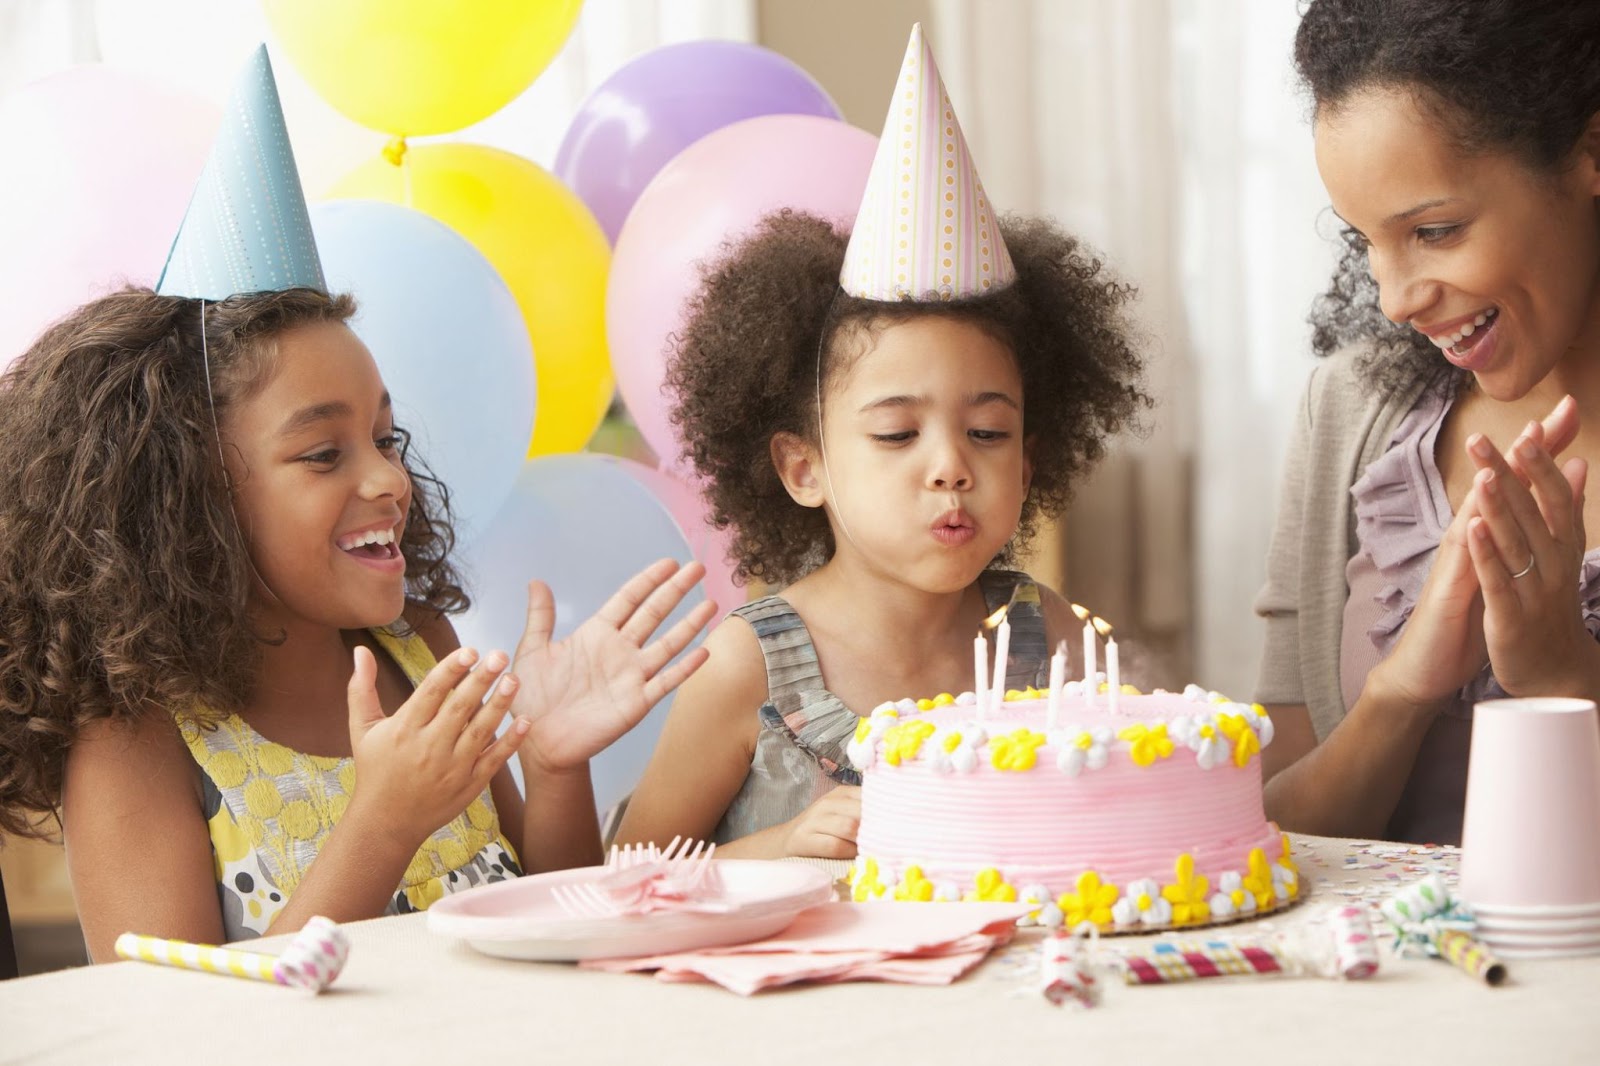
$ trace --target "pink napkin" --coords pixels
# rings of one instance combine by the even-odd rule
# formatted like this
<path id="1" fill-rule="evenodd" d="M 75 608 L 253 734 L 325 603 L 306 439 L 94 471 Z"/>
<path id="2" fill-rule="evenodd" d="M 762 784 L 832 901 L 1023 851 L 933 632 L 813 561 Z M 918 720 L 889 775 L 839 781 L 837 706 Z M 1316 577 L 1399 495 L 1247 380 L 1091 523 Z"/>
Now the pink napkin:
<path id="1" fill-rule="evenodd" d="M 808 909 L 777 937 L 750 943 L 642 958 L 591 960 L 579 963 L 585 968 L 617 972 L 654 971 L 658 981 L 709 981 L 742 995 L 804 981 L 826 983 L 854 980 L 875 980 L 919 984 L 948 984 L 970 970 L 992 950 L 1013 938 L 1016 919 L 1035 909 L 1034 905 L 978 903 L 942 904 L 873 902 L 868 904 L 832 903 Z"/>

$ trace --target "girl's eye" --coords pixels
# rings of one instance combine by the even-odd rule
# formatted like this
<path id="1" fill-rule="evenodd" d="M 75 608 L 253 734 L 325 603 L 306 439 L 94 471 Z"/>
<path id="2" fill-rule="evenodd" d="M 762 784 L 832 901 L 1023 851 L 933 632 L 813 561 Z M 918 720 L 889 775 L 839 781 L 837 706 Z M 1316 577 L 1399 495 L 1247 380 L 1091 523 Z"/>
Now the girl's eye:
<path id="1" fill-rule="evenodd" d="M 882 443 L 897 444 L 905 443 L 911 440 L 916 435 L 915 431 L 909 430 L 891 434 L 871 434 L 874 440 Z"/>
<path id="2" fill-rule="evenodd" d="M 301 456 L 299 461 L 308 465 L 331 466 L 338 460 L 340 453 L 337 449 L 328 449 Z"/>
<path id="3" fill-rule="evenodd" d="M 1415 232 L 1418 240 L 1425 244 L 1438 243 L 1455 234 L 1459 229 L 1459 225 L 1447 225 L 1418 227 Z"/>
<path id="4" fill-rule="evenodd" d="M 973 429 L 969 431 L 969 435 L 977 440 L 987 442 L 1007 440 L 1011 435 L 1009 432 L 1001 430 Z"/>
<path id="5" fill-rule="evenodd" d="M 399 450 L 403 443 L 403 438 L 397 432 L 374 439 L 374 443 L 380 452 L 389 453 Z"/>

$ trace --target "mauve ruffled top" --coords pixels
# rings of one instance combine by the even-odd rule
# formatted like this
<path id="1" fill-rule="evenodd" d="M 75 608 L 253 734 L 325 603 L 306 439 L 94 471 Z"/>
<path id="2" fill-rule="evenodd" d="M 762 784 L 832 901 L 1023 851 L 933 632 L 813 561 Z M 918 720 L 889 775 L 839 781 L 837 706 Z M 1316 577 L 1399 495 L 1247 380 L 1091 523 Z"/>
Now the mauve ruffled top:
<path id="1" fill-rule="evenodd" d="M 1415 605 L 1443 535 L 1453 516 L 1435 454 L 1439 432 L 1452 399 L 1430 390 L 1398 426 L 1387 451 L 1351 486 L 1360 548 L 1347 565 L 1346 576 L 1350 592 L 1345 608 L 1340 661 L 1343 697 L 1347 708 L 1355 704 L 1369 671 L 1394 647 Z M 1410 777 L 1387 828 L 1388 838 L 1423 843 L 1460 844 L 1473 707 L 1475 702 L 1507 696 L 1486 664 L 1437 718 L 1426 735 Z M 1600 639 L 1600 552 L 1599 548 L 1585 555 L 1580 575 L 1580 590 L 1585 626 Z"/>

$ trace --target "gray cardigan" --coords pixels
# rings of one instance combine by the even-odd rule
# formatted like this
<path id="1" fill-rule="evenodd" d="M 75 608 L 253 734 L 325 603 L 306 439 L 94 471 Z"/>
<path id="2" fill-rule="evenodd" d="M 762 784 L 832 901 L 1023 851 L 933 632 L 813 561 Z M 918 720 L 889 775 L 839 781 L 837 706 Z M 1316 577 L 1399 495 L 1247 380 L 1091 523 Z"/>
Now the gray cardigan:
<path id="1" fill-rule="evenodd" d="M 1358 549 L 1350 489 L 1369 465 L 1386 451 L 1392 434 L 1425 390 L 1421 382 L 1399 392 L 1386 392 L 1362 382 L 1357 372 L 1358 349 L 1350 349 L 1325 359 L 1312 372 L 1293 432 L 1281 485 L 1278 511 L 1267 559 L 1267 579 L 1255 602 L 1255 612 L 1266 620 L 1266 640 L 1254 698 L 1265 704 L 1307 704 L 1318 739 L 1325 738 L 1346 713 L 1340 678 L 1341 628 L 1348 592 L 1346 566 Z"/>

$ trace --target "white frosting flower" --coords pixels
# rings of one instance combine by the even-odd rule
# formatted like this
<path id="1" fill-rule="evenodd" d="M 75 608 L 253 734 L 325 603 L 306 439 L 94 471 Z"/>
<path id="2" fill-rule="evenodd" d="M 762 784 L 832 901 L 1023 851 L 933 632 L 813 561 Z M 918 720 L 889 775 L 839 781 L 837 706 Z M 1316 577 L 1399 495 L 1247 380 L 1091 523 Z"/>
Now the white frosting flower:
<path id="1" fill-rule="evenodd" d="M 1230 747 L 1226 738 L 1219 733 L 1214 733 L 1210 736 L 1202 738 L 1196 748 L 1197 761 L 1202 769 L 1209 770 L 1228 762 L 1230 755 Z"/>
<path id="2" fill-rule="evenodd" d="M 1270 744 L 1275 734 L 1275 727 L 1269 715 L 1257 712 L 1255 706 L 1244 706 L 1243 715 L 1249 723 L 1257 732 L 1260 745 L 1264 747 Z"/>
<path id="3" fill-rule="evenodd" d="M 915 699 L 908 698 L 904 698 L 894 703 L 893 708 L 902 714 L 915 713 L 919 710 L 918 704 Z"/>
<path id="4" fill-rule="evenodd" d="M 954 882 L 946 880 L 935 883 L 933 898 L 934 902 L 961 902 L 961 890 L 959 885 Z"/>
<path id="5" fill-rule="evenodd" d="M 1235 905 L 1230 895 L 1219 891 L 1210 898 L 1209 903 L 1212 916 L 1218 919 L 1224 919 L 1232 916 L 1235 912 Z"/>
<path id="6" fill-rule="evenodd" d="M 1219 897 L 1225 897 L 1228 902 L 1228 914 L 1236 914 L 1246 915 L 1253 914 L 1257 909 L 1257 902 L 1254 894 L 1244 888 L 1242 876 L 1238 871 L 1227 871 L 1218 880 Z M 1219 912 L 1214 898 L 1212 905 L 1213 912 Z"/>
<path id="7" fill-rule="evenodd" d="M 940 726 L 923 745 L 922 752 L 936 772 L 945 773 L 956 771 L 963 773 L 972 773 L 978 766 L 977 750 L 987 741 L 984 729 L 973 721 L 963 724 Z"/>
<path id="8" fill-rule="evenodd" d="M 1060 928 L 1064 922 L 1064 913 L 1054 901 L 1045 903 L 1035 914 L 1033 920 L 1037 925 L 1051 929 Z"/>
<path id="9" fill-rule="evenodd" d="M 864 771 L 873 765 L 876 759 L 877 741 L 889 727 L 899 722 L 899 710 L 896 704 L 888 702 L 876 706 L 869 716 L 858 723 L 855 734 L 846 747 L 846 752 L 852 765 L 859 771 Z"/>
<path id="10" fill-rule="evenodd" d="M 1167 734 L 1176 744 L 1192 748 L 1196 747 L 1195 739 L 1200 723 L 1194 716 L 1180 715 L 1173 718 L 1167 722 Z"/>
<path id="11" fill-rule="evenodd" d="M 1170 924 L 1172 920 L 1172 908 L 1170 902 L 1161 896 L 1159 885 L 1154 880 L 1144 879 L 1128 883 L 1124 896 L 1112 906 L 1113 921 L 1119 926 L 1129 926 L 1140 924 L 1155 926 Z"/>
<path id="12" fill-rule="evenodd" d="M 1031 883 L 1019 889 L 1018 898 L 1019 902 L 1041 906 L 1041 911 L 1035 911 L 1018 920 L 1018 924 L 1022 926 L 1045 925 L 1040 919 L 1043 905 L 1052 904 L 1052 898 L 1048 888 L 1042 884 Z"/>
<path id="13" fill-rule="evenodd" d="M 955 704 L 961 706 L 974 706 L 977 702 L 975 693 L 969 691 L 959 694 L 955 699 Z"/>
<path id="14" fill-rule="evenodd" d="M 1109 746 L 1115 738 L 1114 732 L 1108 727 L 1100 727 L 1090 731 L 1070 725 L 1060 733 L 1052 735 L 1050 743 L 1057 751 L 1056 763 L 1059 770 L 1069 776 L 1076 777 L 1085 769 L 1101 769 L 1106 765 L 1109 757 Z"/>
<path id="15" fill-rule="evenodd" d="M 1210 703 L 1210 693 L 1196 684 L 1191 683 L 1186 685 L 1182 693 L 1184 699 L 1192 702 L 1205 703 Z"/>
<path id="16" fill-rule="evenodd" d="M 1276 863 L 1272 867 L 1272 876 L 1274 892 L 1280 902 L 1287 901 L 1291 896 L 1291 889 L 1298 883 L 1298 876 L 1296 872 Z"/>

